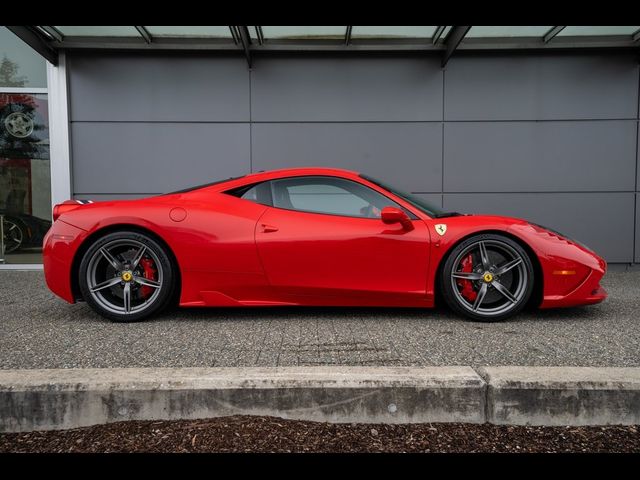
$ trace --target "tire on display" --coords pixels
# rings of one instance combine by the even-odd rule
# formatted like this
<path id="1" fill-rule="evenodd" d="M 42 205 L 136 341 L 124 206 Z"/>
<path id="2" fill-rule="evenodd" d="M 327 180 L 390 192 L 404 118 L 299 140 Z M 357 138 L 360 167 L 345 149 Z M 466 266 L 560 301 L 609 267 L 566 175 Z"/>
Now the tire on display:
<path id="1" fill-rule="evenodd" d="M 12 217 L 5 217 L 3 221 L 3 229 L 5 250 L 5 254 L 18 251 L 23 245 L 27 236 L 26 227 L 22 221 Z"/>
<path id="2" fill-rule="evenodd" d="M 439 288 L 446 303 L 455 312 L 473 320 L 487 322 L 502 321 L 517 314 L 524 308 L 532 294 L 535 279 L 533 266 L 528 254 L 517 242 L 503 235 L 486 233 L 473 236 L 465 240 L 451 250 L 444 263 L 439 280 Z"/>
<path id="3" fill-rule="evenodd" d="M 123 230 L 107 234 L 93 242 L 83 255 L 79 268 L 79 287 L 84 300 L 99 314 L 115 322 L 133 322 L 142 320 L 161 311 L 172 300 L 175 287 L 175 267 L 164 247 L 151 237 L 143 233 Z"/>

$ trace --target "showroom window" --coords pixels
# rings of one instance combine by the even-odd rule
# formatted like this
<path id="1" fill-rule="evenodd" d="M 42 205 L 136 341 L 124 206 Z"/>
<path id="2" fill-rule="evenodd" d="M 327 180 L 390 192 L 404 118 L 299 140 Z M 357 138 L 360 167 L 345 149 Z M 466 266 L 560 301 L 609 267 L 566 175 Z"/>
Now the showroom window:
<path id="1" fill-rule="evenodd" d="M 4 27 L 0 27 L 0 265 L 33 264 L 43 263 L 41 253 L 43 236 L 51 225 L 51 199 L 48 104 L 45 60 Z"/>

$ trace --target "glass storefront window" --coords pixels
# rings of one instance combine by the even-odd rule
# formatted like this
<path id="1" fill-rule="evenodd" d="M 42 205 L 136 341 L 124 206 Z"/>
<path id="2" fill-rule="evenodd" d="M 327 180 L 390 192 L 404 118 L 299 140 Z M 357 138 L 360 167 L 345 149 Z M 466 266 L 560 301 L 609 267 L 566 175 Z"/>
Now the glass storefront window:
<path id="1" fill-rule="evenodd" d="M 39 88 L 43 88 L 47 87 L 46 71 L 46 61 L 30 47 L 5 27 L 0 27 L 0 93 L 3 87 L 16 88 L 29 88 L 34 87 Z"/>
<path id="2" fill-rule="evenodd" d="M 0 264 L 40 264 L 43 237 L 51 225 L 51 204 L 48 99 L 46 92 L 46 61 L 5 27 L 0 27 Z"/>
<path id="3" fill-rule="evenodd" d="M 11 93 L 0 93 L 0 212 L 2 235 L 0 239 L 0 262 L 7 264 L 19 264 L 42 263 L 41 254 L 43 236 L 51 225 L 51 209 L 48 111 L 46 94 Z"/>

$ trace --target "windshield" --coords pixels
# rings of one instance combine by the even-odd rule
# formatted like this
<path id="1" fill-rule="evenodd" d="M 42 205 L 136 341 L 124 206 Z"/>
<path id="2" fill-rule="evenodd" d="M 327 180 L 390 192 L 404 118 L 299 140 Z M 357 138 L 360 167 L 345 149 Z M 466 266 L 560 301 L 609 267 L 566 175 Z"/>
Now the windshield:
<path id="1" fill-rule="evenodd" d="M 442 217 L 460 215 L 456 212 L 448 212 L 415 195 L 404 192 L 388 185 L 381 181 L 363 174 L 359 174 L 360 177 L 373 183 L 385 189 L 406 201 L 416 208 L 434 218 L 440 218 Z"/>

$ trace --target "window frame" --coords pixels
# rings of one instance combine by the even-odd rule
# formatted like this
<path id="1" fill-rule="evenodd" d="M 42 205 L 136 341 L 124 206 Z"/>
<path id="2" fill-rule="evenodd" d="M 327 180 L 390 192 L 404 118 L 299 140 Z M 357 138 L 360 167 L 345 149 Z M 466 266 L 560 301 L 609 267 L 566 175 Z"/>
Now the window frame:
<path id="1" fill-rule="evenodd" d="M 411 220 L 421 220 L 418 216 L 402 205 L 385 194 L 365 184 L 355 180 L 333 175 L 314 175 L 297 175 L 268 179 L 221 192 L 234 196 L 239 199 L 262 205 L 280 210 L 290 211 L 309 214 L 335 216 L 345 218 L 349 218 L 365 220 L 374 220 L 381 221 L 380 217 L 375 218 L 324 212 L 295 209 L 280 207 L 274 205 L 273 182 L 277 181 L 295 179 L 318 178 L 336 179 L 355 184 L 367 189 L 385 198 L 399 208 L 408 215 Z M 264 203 L 242 198 L 244 194 L 256 186 L 265 183 L 269 183 L 270 203 Z M 357 197 L 362 198 L 350 192 L 348 192 Z"/>

